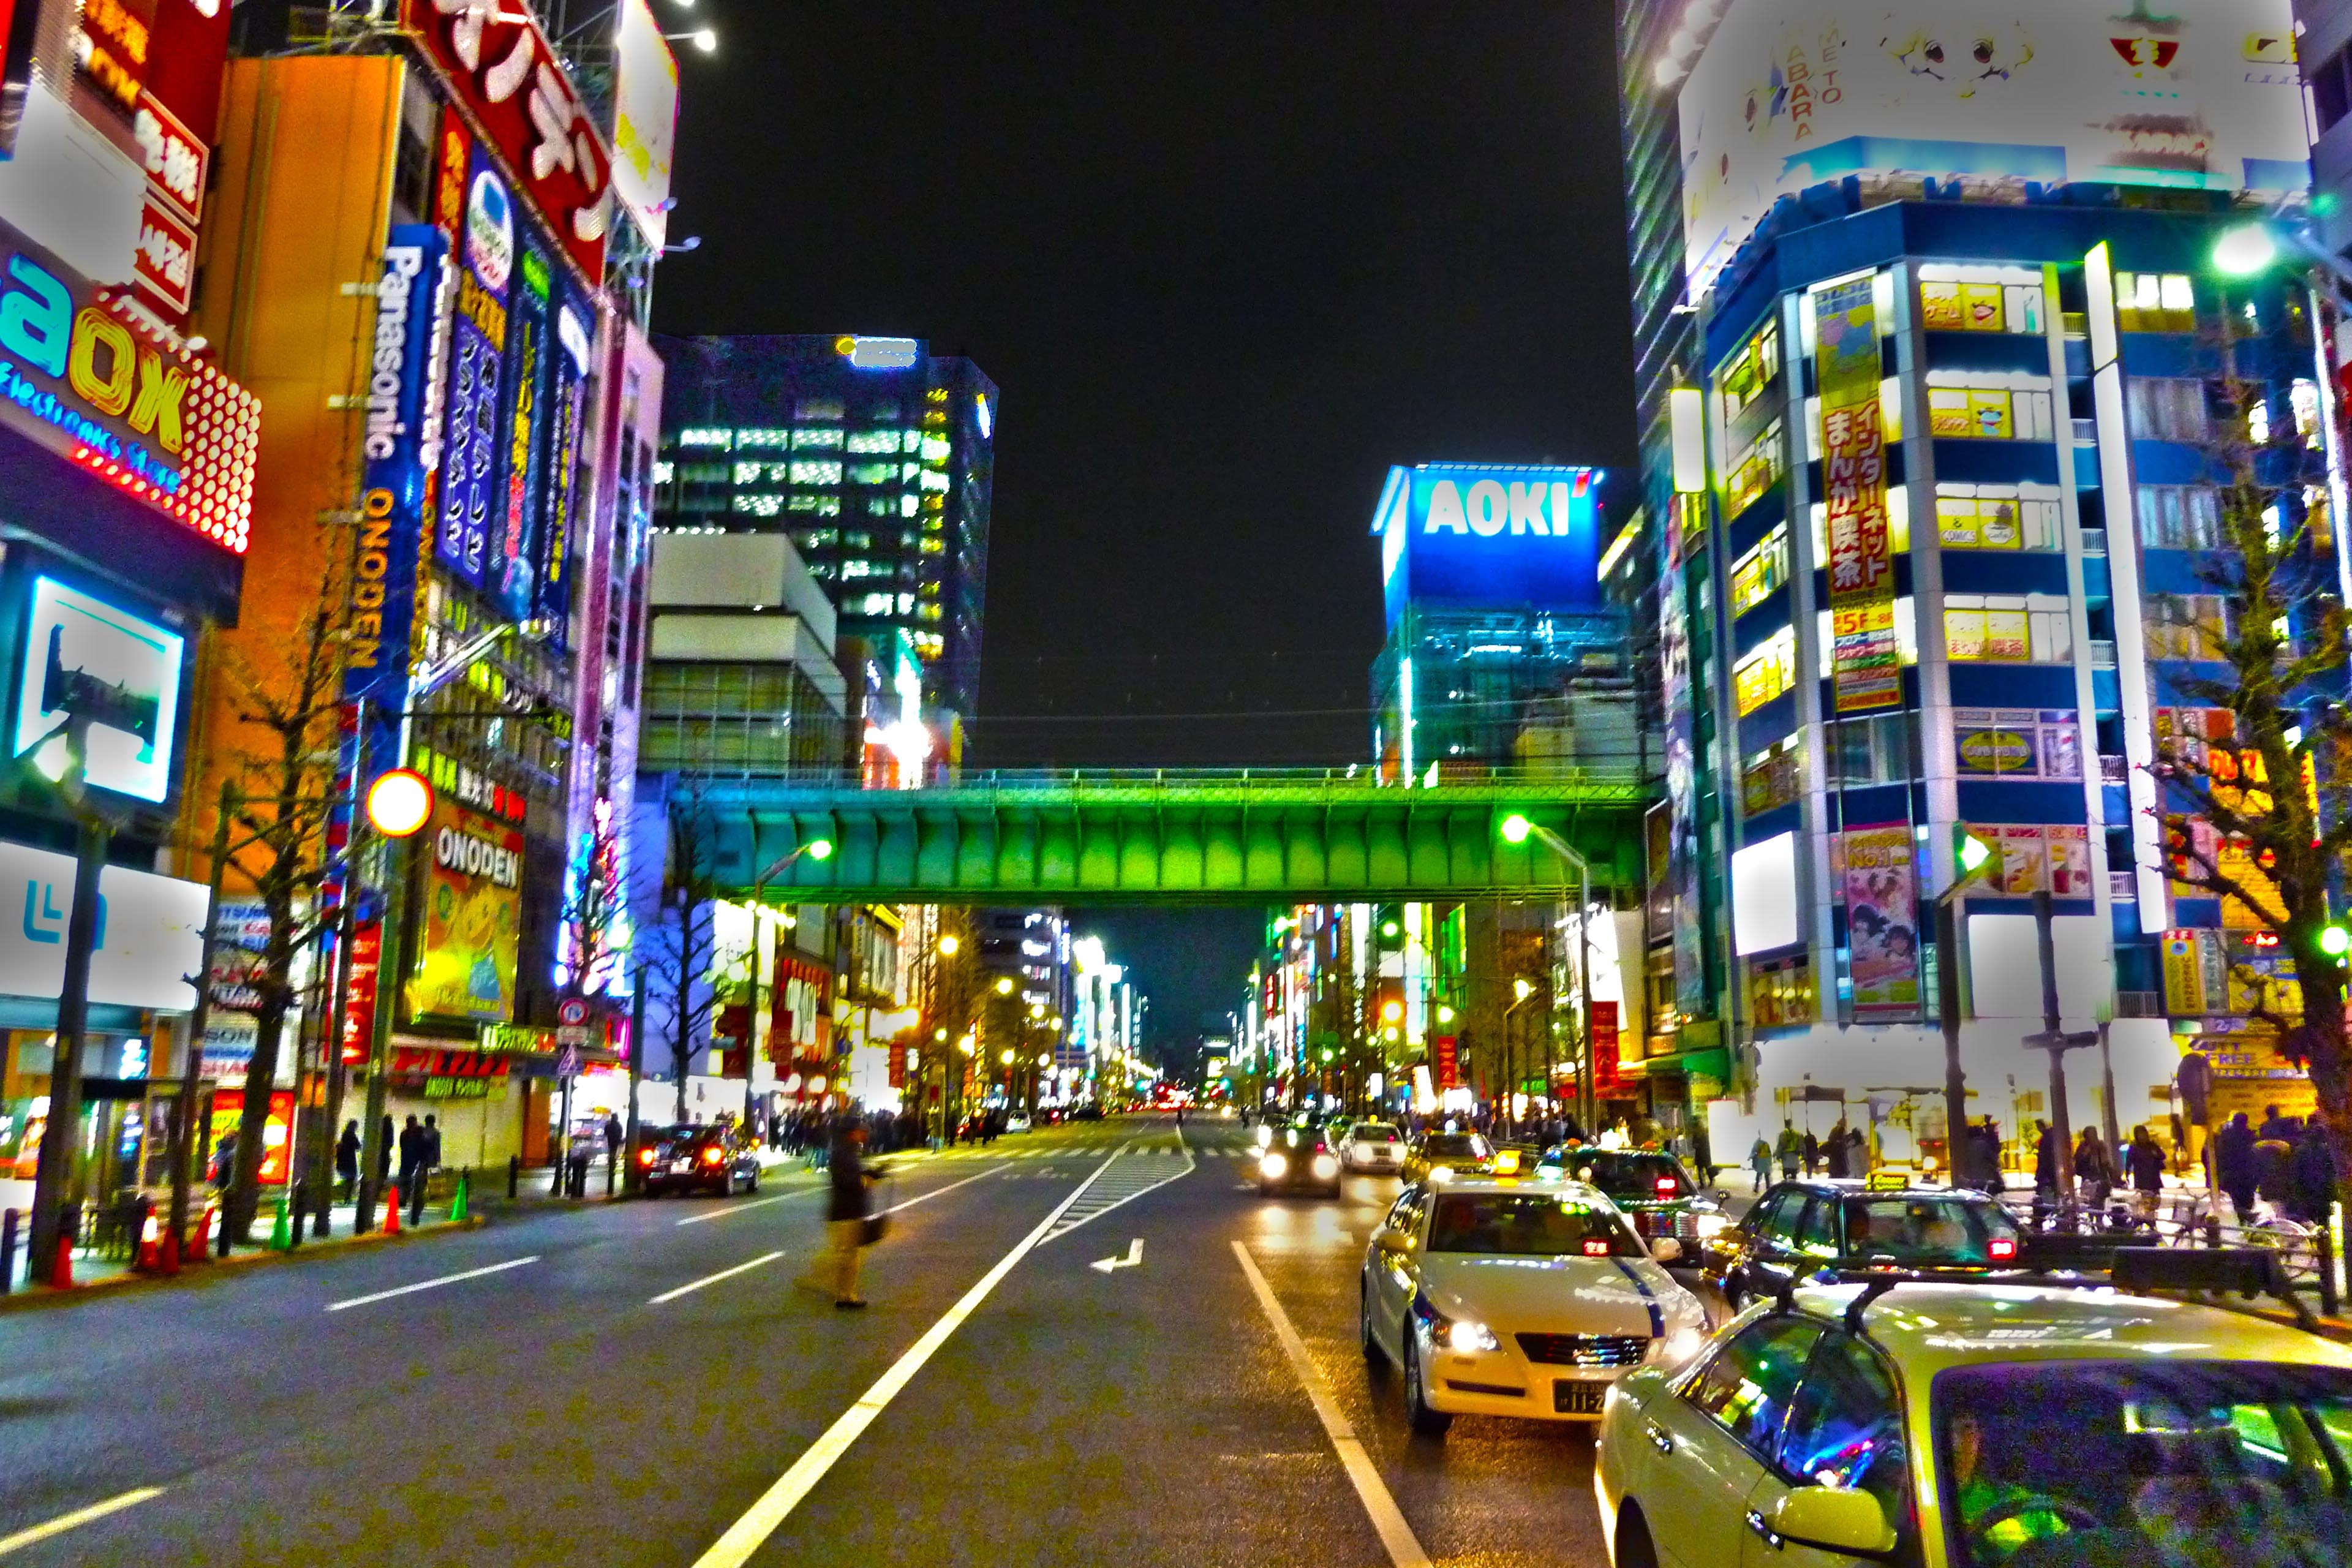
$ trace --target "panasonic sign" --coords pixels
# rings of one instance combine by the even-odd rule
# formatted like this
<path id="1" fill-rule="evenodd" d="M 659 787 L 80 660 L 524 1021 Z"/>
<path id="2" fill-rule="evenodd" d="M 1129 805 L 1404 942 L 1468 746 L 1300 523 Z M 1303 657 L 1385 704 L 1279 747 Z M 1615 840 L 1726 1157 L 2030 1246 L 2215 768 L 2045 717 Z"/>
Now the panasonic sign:
<path id="1" fill-rule="evenodd" d="M 1423 465 L 1391 468 L 1374 519 L 1373 531 L 1381 536 L 1389 620 L 1392 626 L 1408 604 L 1464 608 L 1526 608 L 1555 612 L 1596 612 L 1603 606 L 1598 579 L 1601 470 L 1584 468 Z"/>

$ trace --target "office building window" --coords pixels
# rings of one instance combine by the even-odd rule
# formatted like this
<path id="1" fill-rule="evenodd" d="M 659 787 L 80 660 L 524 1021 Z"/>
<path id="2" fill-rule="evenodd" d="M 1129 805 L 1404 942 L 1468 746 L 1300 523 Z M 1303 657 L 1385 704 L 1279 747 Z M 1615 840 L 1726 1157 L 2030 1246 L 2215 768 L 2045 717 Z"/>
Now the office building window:
<path id="1" fill-rule="evenodd" d="M 681 447 L 726 448 L 731 445 L 731 432 L 723 428 L 701 427 L 688 427 L 680 431 L 676 443 Z"/>
<path id="2" fill-rule="evenodd" d="M 2191 278 L 2183 274 L 2158 274 L 2118 271 L 2115 278 L 2118 329 L 2124 331 L 2183 332 L 2195 331 L 2194 291 Z"/>
<path id="3" fill-rule="evenodd" d="M 739 428 L 733 432 L 732 445 L 739 449 L 782 449 L 790 445 L 793 432 L 788 428 Z"/>
<path id="4" fill-rule="evenodd" d="M 811 485 L 830 486 L 841 484 L 845 467 L 840 461 L 813 460 L 794 460 L 790 466 L 790 480 L 796 485 Z"/>
<path id="5" fill-rule="evenodd" d="M 1737 710 L 1743 718 L 1789 690 L 1795 681 L 1795 644 L 1792 627 L 1783 627 L 1738 663 L 1733 670 Z"/>
<path id="6" fill-rule="evenodd" d="M 1767 599 L 1787 581 L 1790 571 L 1789 532 L 1786 524 L 1778 525 L 1731 567 L 1731 591 L 1732 613 L 1738 616 Z"/>
<path id="7" fill-rule="evenodd" d="M 844 431 L 835 427 L 804 427 L 793 431 L 793 447 L 795 450 L 806 449 L 840 449 L 844 443 Z"/>
<path id="8" fill-rule="evenodd" d="M 1823 727 L 1829 759 L 1829 784 L 1832 787 L 1865 785 L 1905 781 L 1916 773 L 1913 719 L 1906 712 L 1830 720 Z"/>
<path id="9" fill-rule="evenodd" d="M 1718 375 L 1725 420 L 1727 426 L 1775 386 L 1781 369 L 1780 328 L 1777 322 L 1769 322 L 1725 364 Z"/>
<path id="10" fill-rule="evenodd" d="M 773 493 L 751 493 L 739 492 L 731 497 L 730 510 L 733 513 L 763 518 L 776 517 L 782 510 L 785 497 Z"/>
<path id="11" fill-rule="evenodd" d="M 1938 541 L 1945 549 L 2055 551 L 2061 547 L 2061 505 L 2055 487 L 1938 484 L 1937 500 Z"/>
<path id="12" fill-rule="evenodd" d="M 879 486 L 894 484 L 897 480 L 897 463 L 883 463 L 851 464 L 846 469 L 848 483 L 864 486 Z"/>
<path id="13" fill-rule="evenodd" d="M 1736 517 L 1780 479 L 1785 464 L 1783 422 L 1776 417 L 1731 464 L 1726 484 L 1725 510 L 1727 516 Z"/>
<path id="14" fill-rule="evenodd" d="M 798 398 L 794 405 L 794 417 L 803 420 L 842 420 L 845 416 L 845 408 L 840 399 L 818 396 Z"/>
<path id="15" fill-rule="evenodd" d="M 2044 330 L 2045 298 L 2039 277 L 2022 268 L 1965 268 L 1933 264 L 1920 268 L 1920 319 L 1927 330 L 2041 334 Z"/>
<path id="16" fill-rule="evenodd" d="M 1947 595 L 1944 618 L 1948 658 L 1954 662 L 2060 663 L 2070 660 L 2073 653 L 2071 625 L 2064 598 L 2057 595 Z"/>
<path id="17" fill-rule="evenodd" d="M 2237 633 L 2237 608 L 2233 601 L 2222 595 L 2148 595 L 2145 633 L 2148 657 L 2160 659 L 2218 660 L 2224 658 L 2223 645 Z"/>
<path id="18" fill-rule="evenodd" d="M 1958 773 L 1965 777 L 1996 777 L 2071 780 L 2082 777 L 2080 715 L 2072 710 L 2021 710 L 1955 709 L 1953 714 Z"/>
<path id="19" fill-rule="evenodd" d="M 2137 496 L 2141 541 L 2146 547 L 2173 549 L 2217 549 L 2222 543 L 2218 494 L 2211 487 L 2141 485 Z"/>
<path id="20" fill-rule="evenodd" d="M 1745 815 L 1751 818 L 1799 799 L 1802 788 L 1802 742 L 1801 731 L 1744 759 L 1742 773 L 1742 801 Z"/>
<path id="21" fill-rule="evenodd" d="M 1927 392 L 1930 433 L 1937 437 L 2050 440 L 2054 433 L 2052 396 L 2044 378 L 2040 388 L 1930 384 Z"/>
<path id="22" fill-rule="evenodd" d="M 2195 379 L 2135 377 L 2127 382 L 2127 401 L 2132 433 L 2138 437 L 2201 444 L 2210 437 L 2210 426 L 2206 383 Z"/>

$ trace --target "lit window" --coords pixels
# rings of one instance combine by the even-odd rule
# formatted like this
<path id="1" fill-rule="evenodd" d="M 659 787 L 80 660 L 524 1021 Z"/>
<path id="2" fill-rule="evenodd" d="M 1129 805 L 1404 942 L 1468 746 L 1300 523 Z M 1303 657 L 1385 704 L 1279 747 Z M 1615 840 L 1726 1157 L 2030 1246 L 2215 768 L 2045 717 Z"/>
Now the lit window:
<path id="1" fill-rule="evenodd" d="M 1945 549 L 2053 551 L 2061 547 L 2061 504 L 2052 487 L 1938 484 L 1936 502 L 1939 542 Z"/>
<path id="2" fill-rule="evenodd" d="M 913 493 L 901 495 L 899 502 L 901 516 L 910 518 L 916 516 L 919 510 L 918 497 Z"/>
<path id="3" fill-rule="evenodd" d="M 1734 666 L 1735 700 L 1739 715 L 1746 716 L 1790 689 L 1795 682 L 1795 646 L 1793 627 L 1783 627 Z"/>
<path id="4" fill-rule="evenodd" d="M 2046 378 L 2026 378 L 2028 385 L 2000 384 L 2004 378 L 1990 375 L 1979 378 L 1933 373 L 1927 393 L 1930 434 L 1937 437 L 2050 440 L 2054 433 L 2053 399 Z"/>
<path id="5" fill-rule="evenodd" d="M 1922 326 L 1931 331 L 2042 334 L 2044 330 L 2045 298 L 2039 274 L 2025 268 L 1929 265 L 1921 268 L 1920 303 Z"/>
<path id="6" fill-rule="evenodd" d="M 721 428 L 692 427 L 682 430 L 677 438 L 679 447 L 727 448 L 730 444 L 730 431 Z"/>
<path id="7" fill-rule="evenodd" d="M 1725 512 L 1735 518 L 1780 479 L 1784 459 L 1782 421 L 1775 417 L 1731 465 L 1726 483 Z"/>
<path id="8" fill-rule="evenodd" d="M 675 477 L 676 468 L 673 462 L 665 460 L 656 460 L 653 467 L 653 482 L 657 486 L 669 484 Z"/>
<path id="9" fill-rule="evenodd" d="M 847 436 L 845 449 L 850 455 L 896 455 L 899 449 L 898 435 L 895 430 L 856 432 Z"/>
<path id="10" fill-rule="evenodd" d="M 814 396 L 799 399 L 794 405 L 794 417 L 805 420 L 839 420 L 845 417 L 844 405 L 838 398 Z"/>
<path id="11" fill-rule="evenodd" d="M 839 497 L 804 494 L 792 496 L 788 508 L 791 511 L 836 517 L 841 510 Z"/>
<path id="12" fill-rule="evenodd" d="M 926 464 L 941 464 L 947 461 L 950 454 L 950 444 L 946 438 L 928 436 L 921 442 L 920 456 Z"/>
<path id="13" fill-rule="evenodd" d="M 866 463 L 848 466 L 847 474 L 849 483 L 865 486 L 884 486 L 897 482 L 897 465 L 893 463 Z"/>
<path id="14" fill-rule="evenodd" d="M 786 428 L 742 428 L 733 432 L 733 445 L 740 449 L 761 448 L 770 449 L 781 449 L 790 446 L 792 432 Z"/>
<path id="15" fill-rule="evenodd" d="M 1790 570 L 1789 536 L 1785 523 L 1777 526 L 1735 563 L 1731 570 L 1731 596 L 1733 615 L 1738 616 L 1764 602 L 1787 581 Z"/>
<path id="16" fill-rule="evenodd" d="M 739 493 L 731 498 L 730 510 L 736 513 L 765 518 L 777 516 L 782 509 L 784 497 L 772 493 Z"/>
<path id="17" fill-rule="evenodd" d="M 2063 663 L 2072 658 L 2072 628 L 2064 597 L 2054 595 L 1948 595 L 1945 614 L 1947 657 L 1954 662 Z"/>
<path id="18" fill-rule="evenodd" d="M 844 434 L 839 428 L 823 427 L 804 427 L 793 431 L 793 447 L 796 449 L 838 449 L 844 445 Z"/>
<path id="19" fill-rule="evenodd" d="M 942 472 L 927 469 L 920 473 L 920 485 L 923 489 L 929 491 L 946 491 L 950 486 L 950 477 Z"/>
<path id="20" fill-rule="evenodd" d="M 2132 332 L 2187 332 L 2196 331 L 2192 279 L 2184 274 L 2156 274 L 2118 271 L 2114 275 L 2118 330 Z"/>
<path id="21" fill-rule="evenodd" d="M 1726 423 L 1731 422 L 1775 387 L 1781 369 L 1780 330 L 1777 322 L 1769 322 L 1723 366 L 1717 375 Z"/>
<path id="22" fill-rule="evenodd" d="M 843 466 L 840 461 L 813 460 L 792 461 L 789 471 L 791 482 L 797 485 L 839 485 L 843 478 Z"/>

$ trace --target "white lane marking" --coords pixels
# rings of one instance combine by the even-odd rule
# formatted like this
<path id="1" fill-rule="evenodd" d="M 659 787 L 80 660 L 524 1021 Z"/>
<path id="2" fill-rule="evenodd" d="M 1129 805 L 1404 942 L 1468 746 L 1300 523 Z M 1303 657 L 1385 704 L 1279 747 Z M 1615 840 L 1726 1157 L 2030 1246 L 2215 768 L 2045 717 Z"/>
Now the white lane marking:
<path id="1" fill-rule="evenodd" d="M 772 1196 L 740 1204 L 731 1204 L 678 1219 L 676 1224 L 682 1226 L 729 1216 L 808 1193 L 822 1190 L 820 1184 L 813 1184 L 805 1186 L 793 1188 Z"/>
<path id="2" fill-rule="evenodd" d="M 1307 1395 L 1395 1568 L 1429 1568 L 1430 1561 L 1335 1399 L 1327 1381 L 1245 1246 L 1238 1238 L 1230 1245 Z"/>
<path id="3" fill-rule="evenodd" d="M 0 1556 L 5 1556 L 162 1495 L 164 1488 L 146 1487 L 130 1490 L 0 1539 Z"/>
<path id="4" fill-rule="evenodd" d="M 1046 1239 L 1051 1240 L 1073 1231 L 1150 1193 L 1185 1177 L 1197 1168 L 1188 1153 L 1184 1169 L 1156 1180 L 1149 1169 L 1131 1167 L 1135 1173 L 1125 1176 L 1125 1188 L 1118 1182 L 1105 1183 L 1105 1190 L 1063 1222 Z M 1128 1154 L 1122 1149 L 1115 1158 Z"/>
<path id="5" fill-rule="evenodd" d="M 884 1214 L 894 1214 L 936 1196 L 995 1174 L 994 1171 L 990 1170 L 920 1194 L 880 1211 Z"/>
<path id="6" fill-rule="evenodd" d="M 358 1307 L 517 1268 L 537 1261 L 537 1254 L 329 1304 L 325 1310 L 333 1312 Z"/>
<path id="7" fill-rule="evenodd" d="M 1043 1240 L 1062 1215 L 1112 1163 L 1109 1159 L 1061 1203 L 943 1315 L 698 1560 L 694 1568 L 740 1568 L 779 1528 L 811 1490 L 1011 1270 Z"/>
<path id="8" fill-rule="evenodd" d="M 660 1305 L 778 1259 L 786 1255 L 781 1250 L 769 1252 L 751 1260 L 658 1295 L 649 1300 L 648 1305 Z"/>
<path id="9" fill-rule="evenodd" d="M 1115 1256 L 1090 1263 L 1089 1267 L 1107 1275 L 1118 1269 L 1139 1267 L 1144 1241 L 1140 1237 L 1132 1239 L 1129 1250 L 1124 1258 Z"/>

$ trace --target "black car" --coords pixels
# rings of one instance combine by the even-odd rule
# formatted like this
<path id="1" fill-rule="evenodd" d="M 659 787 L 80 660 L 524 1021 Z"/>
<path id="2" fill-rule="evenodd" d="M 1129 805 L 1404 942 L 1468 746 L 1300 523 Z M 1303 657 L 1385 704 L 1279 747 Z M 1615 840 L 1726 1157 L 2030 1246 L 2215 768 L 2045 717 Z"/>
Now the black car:
<path id="1" fill-rule="evenodd" d="M 1971 1190 L 1885 1186 L 1874 1189 L 1858 1181 L 1822 1179 L 1784 1182 L 1765 1192 L 1739 1223 L 1702 1244 L 1705 1274 L 1735 1308 L 1752 1296 L 1771 1292 L 1780 1281 L 1828 1269 L 1889 1268 L 1996 1272 L 2020 1268 L 2023 1239 L 2012 1217 L 1991 1197 Z"/>
<path id="2" fill-rule="evenodd" d="M 1268 1196 L 1281 1193 L 1313 1192 L 1336 1198 L 1341 1191 L 1341 1165 L 1339 1157 L 1319 1129 L 1294 1126 L 1277 1130 L 1258 1153 L 1255 1178 L 1260 1193 Z"/>
<path id="3" fill-rule="evenodd" d="M 640 1148 L 636 1156 L 644 1191 L 649 1197 L 669 1191 L 707 1193 L 722 1196 L 757 1191 L 761 1171 L 755 1144 L 736 1135 L 732 1128 L 711 1125 L 684 1125 L 654 1131 Z"/>
<path id="4" fill-rule="evenodd" d="M 1718 1203 L 1704 1194 L 1687 1167 L 1675 1155 L 1657 1151 L 1612 1150 L 1580 1144 L 1557 1145 L 1545 1152 L 1538 1165 L 1538 1173 L 1557 1173 L 1560 1178 L 1584 1180 L 1601 1190 L 1633 1221 L 1636 1231 L 1645 1238 L 1673 1237 L 1682 1244 L 1685 1259 L 1694 1257 L 1701 1244 L 1729 1226 Z"/>

